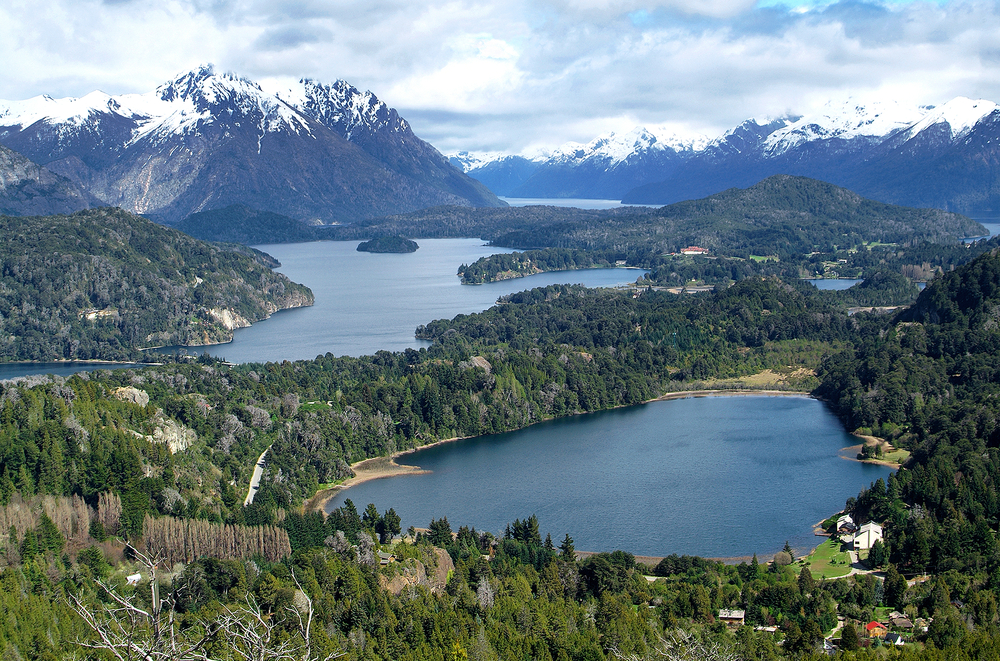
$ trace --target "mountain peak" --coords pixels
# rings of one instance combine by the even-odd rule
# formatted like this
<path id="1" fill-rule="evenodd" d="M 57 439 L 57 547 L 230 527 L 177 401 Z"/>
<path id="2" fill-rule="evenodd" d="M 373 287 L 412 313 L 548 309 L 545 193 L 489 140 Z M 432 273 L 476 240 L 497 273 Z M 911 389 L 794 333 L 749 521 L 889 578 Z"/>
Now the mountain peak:
<path id="1" fill-rule="evenodd" d="M 248 79 L 207 64 L 178 75 L 149 93 L 112 97 L 97 91 L 77 100 L 40 97 L 20 102 L 0 102 L 0 141 L 55 172 L 81 184 L 104 203 L 173 221 L 198 211 L 240 202 L 315 223 L 408 211 L 440 204 L 498 205 L 499 201 L 479 184 L 458 172 L 431 146 L 415 137 L 404 119 L 369 92 L 362 93 L 342 79 L 328 86 L 306 78 L 277 94 Z"/>
<path id="2" fill-rule="evenodd" d="M 948 125 L 953 139 L 960 138 L 966 134 L 985 117 L 998 110 L 997 103 L 982 99 L 975 100 L 960 96 L 938 107 L 925 107 L 925 113 L 921 119 L 913 124 L 908 130 L 908 137 L 913 137 L 929 127 L 943 123 Z"/>

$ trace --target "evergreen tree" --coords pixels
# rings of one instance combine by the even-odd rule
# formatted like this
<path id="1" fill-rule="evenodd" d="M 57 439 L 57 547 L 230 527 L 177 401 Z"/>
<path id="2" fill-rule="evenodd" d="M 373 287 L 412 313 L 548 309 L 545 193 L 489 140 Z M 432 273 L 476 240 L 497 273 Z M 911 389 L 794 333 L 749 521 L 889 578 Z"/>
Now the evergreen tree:
<path id="1" fill-rule="evenodd" d="M 904 598 L 907 587 L 906 581 L 898 572 L 894 564 L 889 564 L 886 571 L 886 575 L 883 588 L 884 600 L 887 605 L 897 609 L 904 607 Z"/>
<path id="2" fill-rule="evenodd" d="M 868 565 L 872 568 L 877 568 L 885 564 L 887 557 L 885 546 L 881 540 L 876 540 L 869 550 L 867 561 Z"/>
<path id="3" fill-rule="evenodd" d="M 840 649 L 844 651 L 853 651 L 858 649 L 858 637 L 857 630 L 852 621 L 848 620 L 844 625 L 841 630 Z"/>
<path id="4" fill-rule="evenodd" d="M 576 557 L 575 554 L 574 541 L 567 532 L 559 547 L 560 553 L 560 557 L 565 560 L 571 562 L 575 561 Z"/>
<path id="5" fill-rule="evenodd" d="M 384 514 L 380 521 L 381 530 L 379 532 L 382 543 L 388 543 L 395 536 L 401 533 L 401 519 L 393 508 L 389 508 Z"/>
<path id="6" fill-rule="evenodd" d="M 441 547 L 446 547 L 451 545 L 452 541 L 452 530 L 447 518 L 447 516 L 437 520 L 432 519 L 429 528 L 429 539 L 433 545 Z"/>
<path id="7" fill-rule="evenodd" d="M 36 529 L 36 533 L 38 544 L 39 551 L 50 551 L 57 556 L 61 553 L 65 543 L 65 539 L 49 516 L 44 512 L 40 516 L 40 521 Z"/>

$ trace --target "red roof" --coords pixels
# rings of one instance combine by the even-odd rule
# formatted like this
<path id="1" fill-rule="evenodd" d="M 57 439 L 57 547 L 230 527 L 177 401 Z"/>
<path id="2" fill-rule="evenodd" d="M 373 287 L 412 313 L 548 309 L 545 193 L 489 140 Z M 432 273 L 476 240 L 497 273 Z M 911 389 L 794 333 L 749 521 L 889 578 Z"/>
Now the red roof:
<path id="1" fill-rule="evenodd" d="M 866 630 L 870 632 L 877 628 L 887 628 L 880 623 L 876 621 L 872 621 L 866 625 Z"/>

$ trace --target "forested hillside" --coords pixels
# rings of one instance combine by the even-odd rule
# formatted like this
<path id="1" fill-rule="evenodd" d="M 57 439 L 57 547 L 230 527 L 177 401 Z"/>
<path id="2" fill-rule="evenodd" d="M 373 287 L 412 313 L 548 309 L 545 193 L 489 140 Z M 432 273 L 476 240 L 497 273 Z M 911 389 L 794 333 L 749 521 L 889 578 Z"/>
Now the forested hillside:
<path id="1" fill-rule="evenodd" d="M 731 189 L 703 199 L 679 203 L 653 210 L 627 207 L 603 211 L 534 207 L 503 209 L 436 208 L 404 215 L 366 221 L 327 230 L 332 238 L 363 238 L 378 234 L 399 234 L 415 237 L 473 236 L 489 240 L 496 245 L 515 248 L 568 248 L 661 254 L 680 251 L 685 246 L 698 245 L 732 255 L 774 255 L 784 259 L 817 251 L 827 253 L 871 242 L 895 243 L 929 241 L 948 244 L 962 237 L 985 235 L 985 228 L 964 216 L 937 210 L 899 207 L 867 200 L 843 188 L 812 179 L 777 175 L 745 189 Z"/>
<path id="2" fill-rule="evenodd" d="M 991 251 L 933 281 L 912 308 L 896 316 L 848 315 L 824 293 L 772 277 L 750 277 L 718 292 L 686 297 L 646 289 L 633 293 L 555 286 L 513 294 L 486 312 L 427 323 L 417 333 L 435 342 L 429 349 L 356 358 L 327 357 L 293 363 L 227 366 L 212 359 L 59 378 L 33 377 L 0 384 L 0 523 L 11 530 L 3 540 L 0 600 L 9 617 L 0 622 L 4 647 L 23 656 L 70 653 L 76 641 L 102 645 L 94 630 L 114 625 L 114 615 L 92 579 L 110 576 L 109 591 L 133 594 L 123 578 L 154 544 L 177 568 L 161 578 L 168 590 L 182 649 L 213 629 L 226 638 L 210 644 L 211 658 L 231 658 L 249 638 L 240 622 L 265 622 L 255 648 L 275 651 L 283 641 L 308 661 L 341 651 L 349 658 L 644 659 L 666 654 L 743 659 L 820 658 L 819 641 L 845 618 L 834 638 L 844 659 L 880 659 L 878 650 L 856 650 L 863 624 L 894 608 L 929 627 L 909 633 L 904 658 L 989 658 L 996 653 L 1000 552 L 996 543 L 1000 430 L 996 408 L 1000 251 Z M 326 518 L 295 508 L 321 485 L 351 475 L 350 463 L 445 438 L 515 429 L 550 417 L 635 403 L 673 389 L 702 387 L 707 379 L 817 367 L 820 379 L 798 382 L 828 400 L 850 428 L 873 433 L 913 452 L 907 467 L 845 503 L 857 522 L 881 522 L 886 539 L 866 560 L 886 573 L 828 581 L 784 550 L 767 566 L 754 560 L 735 566 L 671 555 L 651 569 L 623 551 L 576 559 L 571 531 L 547 531 L 534 516 L 513 522 L 501 538 L 464 528 L 453 535 L 444 511 L 416 541 L 389 544 L 400 525 L 392 510 L 358 509 L 349 501 Z M 776 627 L 774 631 L 728 630 L 717 618 L 724 607 L 744 610 L 747 625 Z M 253 505 L 242 505 L 253 466 L 268 447 L 267 467 Z M 134 640 L 147 643 L 157 629 L 142 619 Z M 138 604 L 151 604 L 148 583 L 133 590 Z M 396 561 L 379 569 L 377 551 L 393 551 Z M 908 586 L 904 576 L 928 575 Z M 888 275 L 886 287 L 905 284 Z M 650 584 L 646 572 L 665 579 Z"/>
<path id="3" fill-rule="evenodd" d="M 0 360 L 100 359 L 136 359 L 140 348 L 175 344 L 198 345 L 231 340 L 233 329 L 266 318 L 276 310 L 312 304 L 312 292 L 270 269 L 241 246 L 238 251 L 202 242 L 118 209 L 105 208 L 79 212 L 68 216 L 18 217 L 0 216 L 0 231 L 5 239 L 0 246 L 0 310 Z"/>
<path id="4" fill-rule="evenodd" d="M 928 285 L 912 307 L 898 314 L 889 327 L 861 335 L 851 349 L 826 359 L 820 373 L 822 383 L 816 393 L 830 400 L 849 428 L 865 428 L 913 452 L 908 468 L 860 495 L 852 507 L 863 518 L 887 522 L 889 559 L 910 571 L 998 571 L 994 534 L 1000 515 L 1000 451 L 1000 407 L 997 403 L 1000 379 L 1000 254 L 996 249 Z"/>

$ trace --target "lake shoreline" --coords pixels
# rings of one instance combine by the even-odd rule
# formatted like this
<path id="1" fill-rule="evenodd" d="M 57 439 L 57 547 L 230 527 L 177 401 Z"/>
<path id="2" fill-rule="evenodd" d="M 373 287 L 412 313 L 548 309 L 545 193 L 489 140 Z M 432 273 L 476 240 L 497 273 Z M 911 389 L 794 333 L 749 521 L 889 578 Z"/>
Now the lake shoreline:
<path id="1" fill-rule="evenodd" d="M 398 459 L 422 450 L 475 437 L 469 436 L 461 436 L 442 439 L 424 445 L 395 452 L 388 456 L 374 457 L 355 462 L 350 465 L 356 476 L 347 479 L 340 483 L 319 490 L 303 504 L 303 511 L 308 512 L 326 512 L 326 507 L 330 500 L 343 491 L 353 486 L 373 480 L 408 475 L 425 474 L 429 472 L 416 466 L 397 463 Z M 605 410 L 611 410 L 656 402 L 698 397 L 737 396 L 788 396 L 814 398 L 807 392 L 780 390 L 760 390 L 744 389 L 738 390 L 708 389 L 706 390 L 690 390 L 670 392 L 634 405 L 624 405 Z M 585 415 L 594 412 L 571 413 L 570 416 Z M 551 418 L 540 422 L 559 419 Z M 534 425 L 518 429 L 525 429 Z"/>

